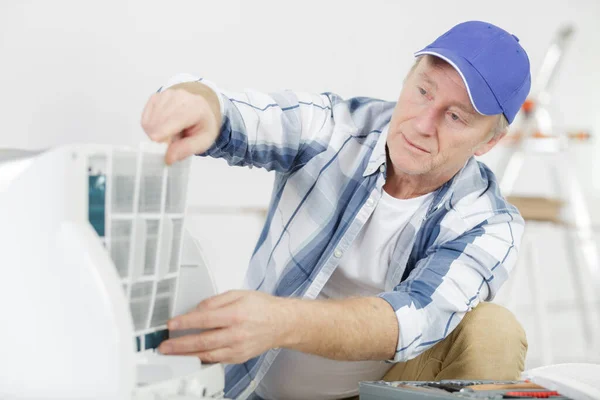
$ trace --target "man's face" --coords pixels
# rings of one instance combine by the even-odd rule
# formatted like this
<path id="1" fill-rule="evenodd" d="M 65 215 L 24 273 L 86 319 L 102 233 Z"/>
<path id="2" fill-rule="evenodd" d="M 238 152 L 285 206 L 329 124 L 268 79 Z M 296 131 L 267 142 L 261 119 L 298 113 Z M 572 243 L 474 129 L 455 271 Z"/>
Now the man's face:
<path id="1" fill-rule="evenodd" d="M 434 177 L 447 174 L 454 175 L 473 154 L 482 155 L 494 146 L 498 138 L 488 141 L 491 132 L 497 124 L 498 116 L 483 116 L 476 112 L 472 106 L 464 83 L 457 71 L 448 64 L 438 59 L 428 58 L 422 59 L 407 78 L 392 116 L 387 141 L 389 155 L 395 174 L 400 172 L 411 175 L 430 175 Z"/>

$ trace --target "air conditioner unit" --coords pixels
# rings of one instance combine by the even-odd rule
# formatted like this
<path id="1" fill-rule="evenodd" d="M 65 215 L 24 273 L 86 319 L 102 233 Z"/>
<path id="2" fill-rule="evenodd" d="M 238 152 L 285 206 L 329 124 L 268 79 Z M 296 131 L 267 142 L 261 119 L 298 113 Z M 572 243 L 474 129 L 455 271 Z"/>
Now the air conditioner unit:
<path id="1" fill-rule="evenodd" d="M 169 318 L 193 309 L 199 301 L 217 293 L 199 245 L 185 227 L 186 193 L 191 160 L 168 166 L 164 164 L 164 146 L 132 148 L 84 145 L 62 147 L 44 151 L 0 150 L 0 265 L 3 273 L 0 279 L 0 297 L 2 324 L 0 331 L 0 399 L 180 399 L 221 398 L 224 386 L 224 370 L 221 364 L 204 365 L 195 357 L 161 355 L 155 349 L 169 334 L 165 324 Z"/>

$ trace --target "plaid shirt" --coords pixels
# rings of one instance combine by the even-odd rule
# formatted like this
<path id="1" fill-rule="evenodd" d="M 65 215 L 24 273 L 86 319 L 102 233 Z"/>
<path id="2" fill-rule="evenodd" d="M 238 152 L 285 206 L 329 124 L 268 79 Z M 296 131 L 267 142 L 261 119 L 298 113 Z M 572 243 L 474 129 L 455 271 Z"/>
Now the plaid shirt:
<path id="1" fill-rule="evenodd" d="M 205 155 L 226 159 L 230 165 L 260 167 L 277 172 L 267 218 L 248 267 L 245 287 L 278 296 L 316 298 L 380 200 L 386 177 L 386 144 L 387 130 L 395 103 L 366 98 L 343 99 L 331 93 L 309 94 L 286 91 L 267 95 L 253 91 L 231 93 L 220 90 L 210 82 L 188 76 L 176 76 L 167 86 L 192 79 L 200 80 L 219 93 L 223 121 L 220 136 Z M 446 337 L 478 302 L 492 300 L 515 264 L 525 223 L 517 210 L 502 197 L 494 174 L 483 164 L 471 158 L 453 178 L 435 191 L 432 202 L 427 202 L 417 210 L 399 236 L 385 280 L 385 291 L 379 295 L 395 310 L 399 327 L 397 350 L 392 362 L 401 362 L 413 358 Z M 226 366 L 226 397 L 233 398 L 257 397 L 254 390 L 277 355 L 279 349 L 273 349 L 243 364 Z"/>

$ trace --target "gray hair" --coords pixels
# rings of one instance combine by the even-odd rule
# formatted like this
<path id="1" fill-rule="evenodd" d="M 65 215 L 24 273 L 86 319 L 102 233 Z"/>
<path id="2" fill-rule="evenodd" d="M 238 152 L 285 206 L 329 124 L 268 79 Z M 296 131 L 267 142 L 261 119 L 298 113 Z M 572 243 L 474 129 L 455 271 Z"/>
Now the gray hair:
<path id="1" fill-rule="evenodd" d="M 491 135 L 490 139 L 494 138 L 508 130 L 509 124 L 509 123 L 507 119 L 504 114 L 498 114 L 499 117 L 496 125 L 492 131 L 492 135 Z"/>

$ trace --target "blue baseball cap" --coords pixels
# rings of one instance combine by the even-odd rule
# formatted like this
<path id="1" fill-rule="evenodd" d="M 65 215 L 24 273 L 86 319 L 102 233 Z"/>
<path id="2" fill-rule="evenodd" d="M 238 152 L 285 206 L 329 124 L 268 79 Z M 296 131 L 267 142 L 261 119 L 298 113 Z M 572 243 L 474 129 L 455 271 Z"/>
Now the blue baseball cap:
<path id="1" fill-rule="evenodd" d="M 469 21 L 456 25 L 422 50 L 415 53 L 415 57 L 427 54 L 443 59 L 456 69 L 463 79 L 473 106 L 478 113 L 486 115 L 504 114 L 510 124 L 516 115 L 529 93 L 531 85 L 530 65 L 528 57 L 525 51 L 521 46 L 517 37 L 496 26 L 486 22 L 478 21 Z"/>

